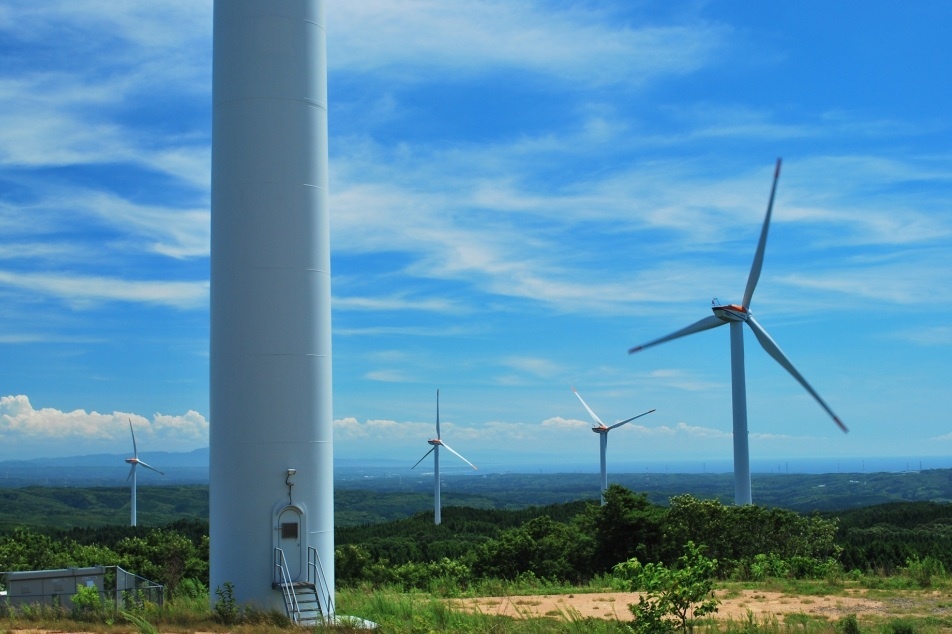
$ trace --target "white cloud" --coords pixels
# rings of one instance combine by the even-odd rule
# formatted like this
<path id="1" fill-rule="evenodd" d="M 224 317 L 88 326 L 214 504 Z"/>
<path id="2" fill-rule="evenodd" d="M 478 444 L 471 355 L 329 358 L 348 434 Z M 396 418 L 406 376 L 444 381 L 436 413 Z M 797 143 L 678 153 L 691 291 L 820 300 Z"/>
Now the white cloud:
<path id="1" fill-rule="evenodd" d="M 25 289 L 32 293 L 55 297 L 78 309 L 98 307 L 105 302 L 131 302 L 160 305 L 181 309 L 194 309 L 207 305 L 209 285 L 207 281 L 193 282 L 153 281 L 134 281 L 95 276 L 85 276 L 69 274 L 16 273 L 0 270 L 0 284 Z"/>
<path id="2" fill-rule="evenodd" d="M 660 74 L 687 74 L 711 62 L 726 42 L 727 28 L 710 22 L 663 25 L 637 25 L 621 22 L 616 15 L 576 5 L 559 10 L 548 3 L 482 0 L 453 4 L 436 0 L 404 0 L 397 2 L 366 0 L 362 2 L 332 3 L 328 8 L 329 41 L 328 47 L 333 69 L 351 72 L 384 72 L 407 81 L 435 68 L 451 69 L 454 76 L 464 73 L 471 75 L 499 69 L 518 69 L 529 73 L 552 76 L 573 84 L 593 85 L 623 81 L 635 85 Z"/>
<path id="3" fill-rule="evenodd" d="M 58 447 L 71 446 L 84 448 L 97 447 L 102 451 L 108 448 L 125 449 L 129 441 L 129 426 L 130 420 L 137 433 L 137 441 L 143 439 L 145 443 L 161 444 L 163 449 L 182 450 L 208 446 L 208 423 L 202 415 L 194 411 L 189 411 L 182 415 L 155 414 L 150 421 L 147 417 L 129 412 L 100 413 L 95 411 L 75 410 L 67 412 L 51 408 L 35 409 L 26 395 L 11 395 L 0 397 L 0 441 L 8 451 L 21 442 L 40 440 L 56 443 Z"/>
<path id="4" fill-rule="evenodd" d="M 929 327 L 914 330 L 905 330 L 896 334 L 895 337 L 924 346 L 945 346 L 952 345 L 952 325 L 945 325 L 941 326 Z"/>
<path id="5" fill-rule="evenodd" d="M 414 382 L 413 378 L 403 370 L 383 369 L 385 370 L 376 370 L 366 373 L 365 378 L 369 380 L 388 383 L 407 383 Z"/>
<path id="6" fill-rule="evenodd" d="M 540 425 L 543 429 L 556 431 L 571 430 L 573 431 L 591 427 L 591 424 L 577 419 L 567 419 L 560 417 L 552 417 L 541 422 Z"/>
<path id="7" fill-rule="evenodd" d="M 378 297 L 334 296 L 333 301 L 334 310 L 371 311 L 384 311 L 407 310 L 442 313 L 459 313 L 465 309 L 456 302 L 437 297 L 413 298 L 405 294 Z"/>

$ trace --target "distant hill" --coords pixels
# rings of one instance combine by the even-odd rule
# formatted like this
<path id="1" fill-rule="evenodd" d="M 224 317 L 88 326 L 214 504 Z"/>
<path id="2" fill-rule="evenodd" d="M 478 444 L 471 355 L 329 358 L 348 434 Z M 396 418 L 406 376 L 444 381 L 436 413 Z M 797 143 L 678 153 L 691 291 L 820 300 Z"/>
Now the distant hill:
<path id="1" fill-rule="evenodd" d="M 952 502 L 952 469 L 935 469 L 918 472 L 854 474 L 755 474 L 752 481 L 753 499 L 757 505 L 780 507 L 802 512 L 832 512 L 897 502 Z M 122 525 L 128 522 L 130 497 L 124 464 L 116 468 L 113 477 L 101 472 L 99 477 L 112 480 L 103 485 L 81 486 L 75 483 L 84 478 L 93 478 L 96 467 L 76 466 L 71 469 L 47 462 L 39 466 L 30 461 L 29 468 L 48 471 L 52 480 L 63 479 L 63 484 L 0 487 L 0 529 L 17 525 L 54 527 Z M 593 473 L 510 473 L 475 475 L 447 475 L 443 478 L 442 497 L 443 507 L 513 510 L 598 498 L 598 475 Z M 433 511 L 432 473 L 415 474 L 404 468 L 397 474 L 382 468 L 379 473 L 341 468 L 335 478 L 335 525 L 346 526 L 384 522 Z M 173 484 L 171 480 L 146 472 L 150 480 L 139 483 L 138 514 L 141 525 L 161 525 L 180 519 L 208 519 L 207 469 L 200 474 L 204 481 L 196 484 Z M 647 495 L 654 504 L 666 505 L 672 496 L 686 494 L 731 504 L 733 500 L 733 477 L 729 474 L 640 474 L 612 474 L 610 481 Z M 89 470 L 88 475 L 74 475 L 81 470 Z M 184 472 L 193 467 L 180 467 Z"/>
<path id="2" fill-rule="evenodd" d="M 36 485 L 58 487 L 93 487 L 122 485 L 128 477 L 130 466 L 124 462 L 129 454 L 94 454 L 81 456 L 4 461 L 0 463 L 0 488 L 16 488 Z M 209 451 L 206 447 L 189 452 L 150 452 L 139 455 L 147 463 L 165 473 L 163 476 L 145 469 L 138 470 L 137 479 L 142 484 L 155 485 L 208 484 Z"/>

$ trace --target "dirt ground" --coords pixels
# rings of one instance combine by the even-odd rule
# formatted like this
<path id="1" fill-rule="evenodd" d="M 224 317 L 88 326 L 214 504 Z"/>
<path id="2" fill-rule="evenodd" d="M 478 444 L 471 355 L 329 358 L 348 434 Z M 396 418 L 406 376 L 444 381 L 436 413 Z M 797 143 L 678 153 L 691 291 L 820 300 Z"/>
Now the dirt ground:
<path id="1" fill-rule="evenodd" d="M 861 614 L 874 612 L 883 616 L 895 614 L 935 613 L 935 607 L 924 605 L 921 612 L 910 608 L 909 601 L 894 605 L 864 597 L 862 591 L 846 596 L 795 596 L 782 593 L 756 590 L 731 591 L 728 596 L 722 591 L 716 595 L 720 600 L 716 618 L 727 620 L 746 621 L 750 612 L 758 623 L 765 618 L 774 617 L 781 621 L 784 615 L 801 614 L 824 617 L 835 620 L 849 614 Z M 637 604 L 639 593 L 606 592 L 587 594 L 522 596 L 491 598 L 462 599 L 453 602 L 459 607 L 484 613 L 519 617 L 554 616 L 574 614 L 578 616 L 625 620 L 633 619 L 628 604 Z"/>
<path id="2" fill-rule="evenodd" d="M 747 620 L 750 614 L 757 623 L 771 617 L 783 622 L 785 616 L 801 614 L 835 621 L 849 614 L 857 614 L 860 618 L 873 615 L 886 618 L 903 616 L 952 615 L 952 597 L 948 593 L 926 592 L 892 593 L 887 601 L 866 597 L 866 590 L 848 590 L 845 596 L 810 596 L 758 590 L 720 590 L 716 596 L 720 601 L 716 618 L 738 622 Z M 639 593 L 602 592 L 559 595 L 536 595 L 501 597 L 487 597 L 451 600 L 452 604 L 457 608 L 513 617 L 567 616 L 627 620 L 633 619 L 627 605 L 638 603 Z M 11 630 L 11 634 L 54 634 L 48 630 Z M 55 634 L 62 634 L 63 630 L 56 630 Z"/>

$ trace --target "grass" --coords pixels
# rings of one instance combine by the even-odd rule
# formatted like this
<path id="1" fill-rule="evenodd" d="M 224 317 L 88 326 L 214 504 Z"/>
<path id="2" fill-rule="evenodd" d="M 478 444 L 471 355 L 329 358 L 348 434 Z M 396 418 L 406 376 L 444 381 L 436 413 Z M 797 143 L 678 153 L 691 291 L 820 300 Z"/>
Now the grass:
<path id="1" fill-rule="evenodd" d="M 952 634 L 952 582 L 939 578 L 926 589 L 900 581 L 887 582 L 877 578 L 854 577 L 833 582 L 770 580 L 757 584 L 733 582 L 719 584 L 719 597 L 736 600 L 744 590 L 763 598 L 766 593 L 781 592 L 791 605 L 796 599 L 805 605 L 820 604 L 822 596 L 842 597 L 863 596 L 884 603 L 887 609 L 882 613 L 859 612 L 852 621 L 841 613 L 822 615 L 799 613 L 758 617 L 749 609 L 746 617 L 733 620 L 703 620 L 694 629 L 695 634 L 839 634 L 860 632 L 864 634 Z M 385 634 L 412 634 L 428 632 L 492 633 L 496 634 L 573 633 L 611 634 L 631 632 L 625 621 L 631 618 L 624 602 L 604 603 L 600 613 L 609 618 L 589 618 L 566 606 L 560 606 L 541 616 L 530 616 L 530 609 L 540 602 L 526 597 L 515 601 L 516 618 L 495 614 L 496 605 L 474 613 L 453 607 L 443 592 L 405 592 L 397 588 L 361 588 L 339 590 L 336 597 L 339 614 L 350 614 L 378 623 Z M 172 600 L 162 606 L 148 605 L 128 615 L 101 612 L 78 622 L 68 610 L 36 607 L 11 613 L 0 608 L 0 634 L 18 630 L 44 629 L 99 634 L 211 633 L 252 634 L 275 634 L 301 630 L 290 625 L 284 614 L 244 610 L 239 625 L 220 624 L 205 597 Z M 495 581 L 465 590 L 465 596 L 530 597 L 534 595 L 575 595 L 612 589 L 603 578 L 586 587 L 569 587 L 531 579 L 516 583 Z M 361 630 L 344 627 L 315 628 L 320 632 L 356 632 Z"/>

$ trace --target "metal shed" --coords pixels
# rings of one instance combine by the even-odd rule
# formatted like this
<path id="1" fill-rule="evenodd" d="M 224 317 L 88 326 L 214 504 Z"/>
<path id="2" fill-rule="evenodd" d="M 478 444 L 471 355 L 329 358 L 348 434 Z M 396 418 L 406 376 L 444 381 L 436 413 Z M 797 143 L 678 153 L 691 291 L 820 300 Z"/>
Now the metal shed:
<path id="1" fill-rule="evenodd" d="M 40 603 L 54 603 L 67 604 L 80 587 L 94 587 L 102 595 L 104 588 L 105 567 L 101 566 L 92 567 L 57 569 L 50 570 L 10 572 L 4 574 L 7 590 L 7 599 L 12 606 Z"/>

